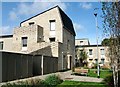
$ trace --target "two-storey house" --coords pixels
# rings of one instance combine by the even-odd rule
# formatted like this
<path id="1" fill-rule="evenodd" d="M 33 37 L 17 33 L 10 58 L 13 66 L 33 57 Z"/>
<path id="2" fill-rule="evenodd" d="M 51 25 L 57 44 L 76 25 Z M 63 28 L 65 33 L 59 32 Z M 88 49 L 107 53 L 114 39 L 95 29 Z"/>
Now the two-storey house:
<path id="1" fill-rule="evenodd" d="M 15 28 L 12 35 L 1 36 L 0 39 L 1 50 L 6 51 L 8 51 L 17 53 L 21 53 L 37 55 L 42 55 L 49 56 L 58 57 L 58 70 L 69 69 L 73 66 L 74 62 L 75 54 L 75 33 L 72 21 L 71 20 L 62 10 L 59 6 L 55 6 L 55 7 L 49 9 L 28 19 L 25 20 L 20 23 L 20 26 Z"/>

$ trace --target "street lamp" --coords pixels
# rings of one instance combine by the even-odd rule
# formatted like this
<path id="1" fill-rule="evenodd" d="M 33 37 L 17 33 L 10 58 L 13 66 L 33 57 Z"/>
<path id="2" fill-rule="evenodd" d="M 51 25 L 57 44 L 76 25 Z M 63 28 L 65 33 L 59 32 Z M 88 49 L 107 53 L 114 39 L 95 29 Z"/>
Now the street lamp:
<path id="1" fill-rule="evenodd" d="M 100 78 L 100 74 L 99 65 L 98 59 L 99 61 L 98 54 L 98 29 L 97 16 L 97 12 L 98 8 L 96 8 L 94 9 L 94 13 L 96 24 L 96 36 L 97 48 L 97 54 L 96 52 L 97 60 L 97 74 L 98 78 Z"/>

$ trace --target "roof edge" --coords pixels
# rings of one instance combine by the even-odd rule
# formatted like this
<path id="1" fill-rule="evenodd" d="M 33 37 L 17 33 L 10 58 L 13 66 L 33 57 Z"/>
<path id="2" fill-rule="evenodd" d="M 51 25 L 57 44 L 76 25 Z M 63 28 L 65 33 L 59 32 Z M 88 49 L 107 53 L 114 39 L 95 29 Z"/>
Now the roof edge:
<path id="1" fill-rule="evenodd" d="M 49 9 L 39 13 L 38 14 L 31 17 L 21 22 L 20 23 L 20 27 L 22 23 L 31 19 L 35 17 L 48 11 L 54 8 L 58 7 L 59 9 L 59 6 L 57 5 L 51 8 L 49 8 Z"/>
<path id="2" fill-rule="evenodd" d="M 97 45 L 77 45 L 74 47 L 97 47 Z M 108 46 L 98 45 L 98 47 L 106 47 Z"/>
<path id="3" fill-rule="evenodd" d="M 6 37 L 10 38 L 8 37 L 13 37 L 13 35 L 3 35 L 1 36 L 0 37 L 1 38 L 8 38 Z"/>

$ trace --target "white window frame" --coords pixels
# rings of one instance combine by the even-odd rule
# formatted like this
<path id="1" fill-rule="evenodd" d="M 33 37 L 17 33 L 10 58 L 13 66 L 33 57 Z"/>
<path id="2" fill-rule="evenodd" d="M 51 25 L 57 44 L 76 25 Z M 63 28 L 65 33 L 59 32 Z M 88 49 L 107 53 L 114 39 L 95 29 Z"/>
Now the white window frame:
<path id="1" fill-rule="evenodd" d="M 0 50 L 3 50 L 3 46 L 4 42 L 2 41 L 0 41 L 0 46 L 1 44 Z"/>
<path id="2" fill-rule="evenodd" d="M 104 55 L 105 54 L 105 50 L 104 49 L 100 49 L 101 51 L 101 55 Z"/>
<path id="3" fill-rule="evenodd" d="M 22 42 L 21 40 L 22 44 L 22 51 L 27 51 L 27 49 L 28 37 L 26 35 L 25 37 L 21 37 Z M 23 38 L 27 39 L 26 40 L 26 44 L 24 44 Z"/>
<path id="4" fill-rule="evenodd" d="M 89 55 L 93 55 L 93 49 L 89 49 Z"/>
<path id="5" fill-rule="evenodd" d="M 55 26 L 56 28 L 55 24 L 55 20 L 50 20 L 50 31 L 55 31 Z"/>

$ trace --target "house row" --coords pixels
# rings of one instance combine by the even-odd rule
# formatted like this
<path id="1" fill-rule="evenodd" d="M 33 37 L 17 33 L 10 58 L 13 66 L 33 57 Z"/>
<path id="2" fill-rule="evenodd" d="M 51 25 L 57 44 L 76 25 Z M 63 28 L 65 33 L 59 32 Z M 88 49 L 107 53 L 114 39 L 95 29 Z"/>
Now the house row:
<path id="1" fill-rule="evenodd" d="M 79 54 L 84 51 L 86 53 L 87 57 L 87 60 L 86 58 L 88 65 L 89 68 L 95 67 L 93 66 L 96 65 L 98 62 L 100 66 L 106 68 L 110 68 L 110 62 L 109 51 L 109 47 L 108 46 L 96 45 L 90 45 L 90 43 L 88 39 L 86 38 L 80 38 L 82 39 L 77 39 L 75 40 L 76 54 L 76 61 L 80 63 L 80 61 L 79 61 L 81 57 Z"/>

